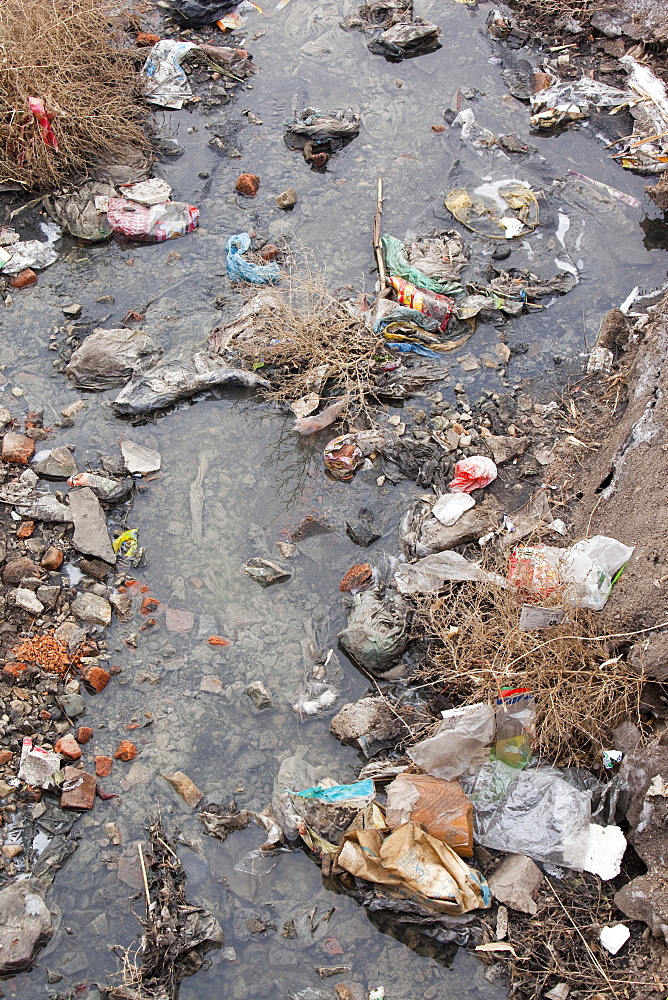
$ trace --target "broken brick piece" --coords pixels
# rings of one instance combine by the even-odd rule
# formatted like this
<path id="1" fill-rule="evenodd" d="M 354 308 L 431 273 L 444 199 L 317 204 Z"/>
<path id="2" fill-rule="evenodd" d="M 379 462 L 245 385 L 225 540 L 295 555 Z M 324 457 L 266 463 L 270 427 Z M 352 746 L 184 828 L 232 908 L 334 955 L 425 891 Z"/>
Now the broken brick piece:
<path id="1" fill-rule="evenodd" d="M 236 190 L 240 193 L 247 197 L 254 197 L 259 189 L 260 181 L 260 176 L 253 174 L 244 173 L 239 175 L 236 184 Z"/>
<path id="2" fill-rule="evenodd" d="M 145 32 L 138 32 L 136 39 L 137 46 L 144 47 L 151 47 L 160 41 L 160 36 L 156 34 Z"/>
<path id="3" fill-rule="evenodd" d="M 34 521 L 24 521 L 19 527 L 16 533 L 17 538 L 21 539 L 25 539 L 31 537 L 35 529 L 35 525 Z"/>
<path id="4" fill-rule="evenodd" d="M 0 750 L 0 765 L 4 765 L 10 761 L 13 755 L 13 753 L 9 750 Z"/>
<path id="5" fill-rule="evenodd" d="M 2 459 L 7 462 L 27 465 L 35 450 L 35 442 L 30 438 L 8 430 L 4 435 L 2 443 Z"/>
<path id="6" fill-rule="evenodd" d="M 95 774 L 100 777 L 105 777 L 110 774 L 113 766 L 113 761 L 111 757 L 106 755 L 98 755 L 94 757 L 95 767 Z"/>
<path id="7" fill-rule="evenodd" d="M 56 753 L 60 754 L 69 760 L 75 761 L 81 758 L 82 754 L 82 749 L 71 734 L 66 734 L 57 741 L 54 748 Z"/>
<path id="8" fill-rule="evenodd" d="M 133 760 L 137 755 L 137 748 L 132 742 L 125 740 L 120 742 L 114 755 L 115 758 L 126 762 Z"/>
<path id="9" fill-rule="evenodd" d="M 67 765 L 64 769 L 64 779 L 60 803 L 60 809 L 71 809 L 79 811 L 84 811 L 92 809 L 94 804 L 97 785 L 95 775 Z"/>
<path id="10" fill-rule="evenodd" d="M 91 690 L 96 693 L 100 693 L 106 686 L 110 679 L 110 673 L 103 668 L 95 665 L 92 665 L 85 668 L 81 676 L 83 683 Z"/>
<path id="11" fill-rule="evenodd" d="M 157 598 L 153 597 L 146 597 L 142 602 L 140 610 L 140 614 L 146 615 L 153 611 L 156 611 L 160 606 L 160 602 Z"/>
<path id="12" fill-rule="evenodd" d="M 37 283 L 38 277 L 34 270 L 27 268 L 14 275 L 10 280 L 11 287 L 19 289 Z"/>
<path id="13" fill-rule="evenodd" d="M 54 546 L 50 546 L 42 557 L 41 564 L 45 569 L 55 571 L 59 569 L 64 559 L 64 554 L 61 550 Z"/>
<path id="14" fill-rule="evenodd" d="M 231 640 L 217 635 L 213 635 L 208 638 L 207 642 L 211 645 L 215 645 L 226 646 L 231 644 Z"/>
<path id="15" fill-rule="evenodd" d="M 93 728 L 85 726 L 82 726 L 78 728 L 76 736 L 76 741 L 80 744 L 87 744 L 93 736 Z"/>

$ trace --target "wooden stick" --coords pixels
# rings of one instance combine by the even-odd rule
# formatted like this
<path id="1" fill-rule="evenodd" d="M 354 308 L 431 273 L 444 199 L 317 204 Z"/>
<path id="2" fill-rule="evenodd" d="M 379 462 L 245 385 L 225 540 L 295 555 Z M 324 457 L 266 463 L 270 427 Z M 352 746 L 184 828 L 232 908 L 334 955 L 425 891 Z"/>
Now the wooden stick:
<path id="1" fill-rule="evenodd" d="M 378 177 L 377 200 L 377 206 L 374 218 L 372 239 L 377 265 L 381 290 L 385 288 L 387 282 L 381 244 L 381 229 L 383 202 L 383 186 L 382 177 Z"/>
<path id="2" fill-rule="evenodd" d="M 141 842 L 137 842 L 139 858 L 142 871 L 146 901 L 146 910 L 147 920 L 150 916 L 150 912 L 151 908 L 149 888 L 148 886 L 147 875 L 143 853 Z"/>

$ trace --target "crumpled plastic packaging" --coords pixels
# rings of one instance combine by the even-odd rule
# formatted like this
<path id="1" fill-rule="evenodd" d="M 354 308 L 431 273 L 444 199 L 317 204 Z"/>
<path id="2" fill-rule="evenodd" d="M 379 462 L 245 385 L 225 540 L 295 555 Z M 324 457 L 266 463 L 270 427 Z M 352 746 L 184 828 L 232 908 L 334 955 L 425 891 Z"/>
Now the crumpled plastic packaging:
<path id="1" fill-rule="evenodd" d="M 473 857 L 473 806 L 457 781 L 450 781 L 428 774 L 402 774 L 395 778 L 387 788 L 386 819 L 388 828 L 395 829 L 409 820 L 423 825 L 429 834 L 446 844 L 462 857 Z"/>
<path id="2" fill-rule="evenodd" d="M 510 585 L 504 578 L 483 569 L 479 564 L 468 561 L 465 557 L 454 551 L 445 551 L 429 555 L 411 564 L 400 563 L 393 577 L 401 594 L 408 595 L 423 593 L 435 593 L 442 589 L 446 581 L 462 582 L 460 581 L 488 582 L 505 588 Z"/>
<path id="3" fill-rule="evenodd" d="M 487 457 L 475 455 L 458 461 L 454 467 L 454 477 L 449 486 L 449 490 L 454 493 L 469 493 L 475 490 L 484 488 L 497 478 L 497 468 L 493 460 Z"/>
<path id="4" fill-rule="evenodd" d="M 43 243 L 37 240 L 15 242 L 10 248 L 11 258 L 2 268 L 2 274 L 16 274 L 25 269 L 30 268 L 38 270 L 48 267 L 58 259 L 58 254 L 50 243 Z"/>
<path id="5" fill-rule="evenodd" d="M 80 345 L 74 352 L 66 368 L 66 374 L 81 388 L 100 391 L 109 388 L 123 385 L 131 378 L 145 371 L 157 362 L 162 352 L 158 344 L 146 333 L 139 329 L 121 329 L 97 330 L 84 339 Z"/>
<path id="6" fill-rule="evenodd" d="M 290 791 L 289 795 L 294 813 L 299 817 L 299 835 L 316 853 L 332 855 L 336 854 L 344 834 L 359 812 L 373 801 L 375 794 L 374 782 L 369 778 L 349 785 L 337 785 L 329 779 L 325 779 L 320 785 L 297 792 Z"/>
<path id="7" fill-rule="evenodd" d="M 183 236 L 197 228 L 199 221 L 199 209 L 195 206 L 185 203 L 168 201 L 157 205 L 149 206 L 121 198 L 111 198 L 108 203 L 107 218 L 113 230 L 135 240 L 161 242 Z"/>
<path id="8" fill-rule="evenodd" d="M 57 753 L 34 745 L 31 737 L 24 737 L 22 744 L 22 750 L 18 775 L 19 779 L 30 785 L 46 789 L 53 784 L 54 775 L 60 771 L 61 758 Z"/>
<path id="9" fill-rule="evenodd" d="M 348 141 L 357 136 L 360 130 L 360 119 L 358 115 L 341 111 L 324 112 L 315 108 L 307 107 L 284 122 L 288 134 L 302 137 L 306 140 L 313 140 L 319 143 L 323 143 L 329 140 L 337 140 Z"/>
<path id="10" fill-rule="evenodd" d="M 382 600 L 372 589 L 354 595 L 347 625 L 339 634 L 338 641 L 351 658 L 372 673 L 381 676 L 394 667 L 400 659 L 408 643 L 408 637 L 406 627 L 406 609 L 402 601 L 388 597 Z"/>
<path id="11" fill-rule="evenodd" d="M 246 259 L 243 255 L 250 249 L 251 243 L 250 237 L 246 232 L 230 237 L 226 244 L 227 258 L 226 262 L 228 277 L 234 281 L 245 281 L 252 284 L 261 285 L 273 285 L 278 283 L 280 279 L 280 270 L 277 264 L 271 263 L 260 265 Z"/>
<path id="12" fill-rule="evenodd" d="M 326 468 L 338 479 L 345 481 L 352 480 L 355 471 L 363 464 L 365 459 L 386 442 L 386 435 L 382 434 L 377 431 L 368 430 L 349 433 L 330 440 L 324 448 L 324 463 Z"/>
<path id="13" fill-rule="evenodd" d="M 50 216 L 73 236 L 93 242 L 104 240 L 110 237 L 113 231 L 106 214 L 109 199 L 117 196 L 116 188 L 111 183 L 93 180 L 86 180 L 71 194 L 53 195 L 44 199 L 44 205 Z"/>
<path id="14" fill-rule="evenodd" d="M 162 39 L 153 46 L 142 69 L 142 76 L 144 83 L 144 95 L 149 102 L 164 107 L 177 110 L 181 109 L 186 101 L 192 97 L 192 90 L 181 64 L 186 55 L 197 47 L 194 43 L 178 41 L 171 39 Z"/>
<path id="15" fill-rule="evenodd" d="M 533 128 L 548 128 L 561 123 L 573 121 L 588 117 L 593 110 L 601 108 L 621 107 L 636 99 L 631 93 L 582 76 L 578 81 L 559 82 L 531 96 L 530 100 L 534 113 L 529 121 Z"/>
<path id="16" fill-rule="evenodd" d="M 348 402 L 347 398 L 342 398 L 335 401 L 318 413 L 297 418 L 295 422 L 294 428 L 300 435 L 304 436 L 316 433 L 328 427 L 340 416 Z"/>
<path id="17" fill-rule="evenodd" d="M 461 294 L 462 286 L 459 281 L 454 282 L 446 278 L 438 279 L 429 277 L 417 267 L 409 263 L 405 246 L 402 241 L 388 234 L 384 234 L 381 241 L 383 253 L 388 273 L 392 277 L 399 277 L 410 283 L 418 289 L 444 295 L 450 294 L 454 288 L 455 294 Z"/>
<path id="18" fill-rule="evenodd" d="M 491 706 L 483 703 L 477 703 L 442 712 L 443 721 L 435 735 L 410 747 L 407 752 L 411 760 L 424 771 L 435 776 L 449 781 L 459 777 L 467 771 L 476 755 L 493 742 L 495 731 L 495 713 Z"/>
<path id="19" fill-rule="evenodd" d="M 453 189 L 446 195 L 444 204 L 454 217 L 471 231 L 492 239 L 510 239 L 525 235 L 535 230 L 539 223 L 540 211 L 535 194 L 527 183 L 513 178 L 482 184 L 471 192 L 464 188 Z"/>
<path id="20" fill-rule="evenodd" d="M 240 0 L 170 0 L 169 5 L 170 16 L 179 24 L 189 28 L 195 28 L 212 24 L 221 19 L 240 5 Z"/>

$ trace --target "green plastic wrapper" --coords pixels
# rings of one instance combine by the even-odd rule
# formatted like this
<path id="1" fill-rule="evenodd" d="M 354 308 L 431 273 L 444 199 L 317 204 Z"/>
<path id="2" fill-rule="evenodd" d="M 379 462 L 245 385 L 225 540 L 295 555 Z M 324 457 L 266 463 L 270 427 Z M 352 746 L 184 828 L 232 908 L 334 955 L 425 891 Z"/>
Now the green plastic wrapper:
<path id="1" fill-rule="evenodd" d="M 455 281 L 440 281 L 430 278 L 421 271 L 410 264 L 406 256 L 404 245 L 399 239 L 389 235 L 382 235 L 382 247 L 386 265 L 389 275 L 403 278 L 422 289 L 448 295 L 460 295 L 463 291 L 462 285 Z"/>

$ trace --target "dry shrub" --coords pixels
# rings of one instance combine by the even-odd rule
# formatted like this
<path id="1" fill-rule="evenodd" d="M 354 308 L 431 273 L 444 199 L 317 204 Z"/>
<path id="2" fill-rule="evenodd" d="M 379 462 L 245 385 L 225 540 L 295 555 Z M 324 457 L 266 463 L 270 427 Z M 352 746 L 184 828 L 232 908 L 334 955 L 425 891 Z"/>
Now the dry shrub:
<path id="1" fill-rule="evenodd" d="M 383 342 L 348 305 L 327 291 L 322 277 L 300 262 L 295 268 L 283 274 L 281 284 L 257 297 L 258 311 L 253 319 L 247 340 L 242 333 L 231 341 L 229 347 L 246 368 L 259 368 L 272 385 L 266 396 L 276 402 L 290 402 L 314 391 L 335 398 L 345 398 L 347 402 L 342 414 L 370 413 L 378 364 L 392 359 Z"/>
<path id="2" fill-rule="evenodd" d="M 517 591 L 486 583 L 451 584 L 442 596 L 420 599 L 416 615 L 416 633 L 430 645 L 427 663 L 422 669 L 426 680 L 442 687 L 444 693 L 458 704 L 483 701 L 493 704 L 503 686 L 526 686 L 533 691 L 536 703 L 536 735 L 535 752 L 545 759 L 563 766 L 577 764 L 601 767 L 601 749 L 613 746 L 611 731 L 625 719 L 640 724 L 639 703 L 643 679 L 622 660 L 612 659 L 604 641 L 599 641 L 594 613 L 570 608 L 565 623 L 538 631 L 519 630 L 519 614 L 522 602 Z"/>
<path id="3" fill-rule="evenodd" d="M 134 52 L 123 46 L 122 22 L 116 0 L 1 0 L 0 13 L 0 182 L 15 181 L 29 189 L 51 190 L 75 175 L 85 174 L 95 163 L 114 160 L 126 147 L 144 151 L 148 145 L 141 126 L 146 114 L 136 100 L 138 75 Z M 28 98 L 42 99 L 60 148 L 56 151 L 45 143 L 38 122 L 29 109 Z"/>
<path id="4" fill-rule="evenodd" d="M 521 13 L 528 23 L 542 23 L 544 28 L 546 20 L 551 22 L 555 19 L 564 20 L 572 17 L 581 24 L 587 24 L 590 16 L 603 6 L 602 0 L 509 0 L 508 4 L 510 8 Z M 559 24 L 549 25 L 553 31 L 559 28 Z"/>

